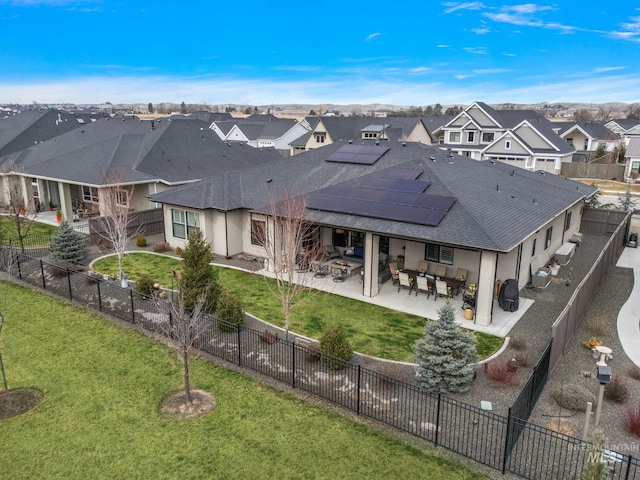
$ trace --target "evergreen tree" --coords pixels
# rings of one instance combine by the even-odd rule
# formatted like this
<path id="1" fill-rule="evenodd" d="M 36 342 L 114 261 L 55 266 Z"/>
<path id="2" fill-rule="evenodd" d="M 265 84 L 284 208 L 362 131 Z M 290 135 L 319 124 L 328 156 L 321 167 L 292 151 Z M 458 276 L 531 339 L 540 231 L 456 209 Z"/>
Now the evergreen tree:
<path id="1" fill-rule="evenodd" d="M 152 103 L 150 101 L 148 104 L 148 111 L 150 114 L 154 113 L 154 108 Z"/>
<path id="2" fill-rule="evenodd" d="M 320 339 L 320 350 L 329 357 L 324 357 L 323 362 L 327 367 L 334 370 L 338 370 L 345 367 L 347 362 L 353 357 L 353 350 L 351 345 L 347 338 L 343 328 L 337 324 L 333 323 L 328 326 L 326 331 Z"/>
<path id="3" fill-rule="evenodd" d="M 67 221 L 63 221 L 60 225 L 58 233 L 51 240 L 50 249 L 51 247 L 51 259 L 58 262 L 68 262 L 74 264 L 83 265 L 87 263 L 88 259 L 88 251 L 84 237 L 79 233 L 75 231 Z"/>
<path id="4" fill-rule="evenodd" d="M 592 438 L 587 447 L 587 463 L 581 473 L 581 480 L 604 480 L 608 478 L 608 465 L 604 458 L 603 454 L 605 449 L 605 439 L 603 431 L 600 429 L 596 429 Z"/>
<path id="5" fill-rule="evenodd" d="M 627 185 L 627 188 L 623 196 L 619 197 L 618 202 L 618 206 L 621 210 L 626 211 L 630 211 L 635 210 L 635 204 L 636 202 L 631 193 L 630 185 Z"/>
<path id="6" fill-rule="evenodd" d="M 206 298 L 204 308 L 205 312 L 213 312 L 220 292 L 220 288 L 217 277 L 210 264 L 213 259 L 213 255 L 210 244 L 205 241 L 201 230 L 197 229 L 188 235 L 188 241 L 183 251 L 182 257 L 183 261 L 179 284 L 180 292 L 184 298 L 185 307 L 188 309 L 195 307 L 204 292 Z"/>
<path id="7" fill-rule="evenodd" d="M 414 360 L 417 364 L 416 371 L 420 385 L 431 392 L 443 392 L 461 393 L 466 392 L 473 378 L 474 370 L 473 364 L 477 361 L 477 355 L 475 347 L 473 333 L 463 332 L 455 322 L 455 313 L 452 304 L 448 301 L 438 310 L 439 320 L 427 323 L 424 337 L 417 342 L 415 351 Z"/>
<path id="8" fill-rule="evenodd" d="M 180 113 L 183 114 L 187 114 L 188 112 L 187 107 L 184 101 L 181 104 L 180 109 Z"/>

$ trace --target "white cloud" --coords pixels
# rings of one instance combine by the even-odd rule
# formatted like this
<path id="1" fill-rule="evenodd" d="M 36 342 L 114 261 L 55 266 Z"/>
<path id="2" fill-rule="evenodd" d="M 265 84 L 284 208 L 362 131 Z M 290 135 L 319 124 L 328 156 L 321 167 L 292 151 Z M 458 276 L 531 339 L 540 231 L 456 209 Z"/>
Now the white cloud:
<path id="1" fill-rule="evenodd" d="M 502 55 L 505 56 L 512 57 L 516 57 L 517 55 L 513 53 L 505 52 L 503 52 Z"/>
<path id="2" fill-rule="evenodd" d="M 84 5 L 99 4 L 103 3 L 99 0 L 0 0 L 0 4 L 10 4 L 11 6 L 20 7 L 39 6 L 41 5 L 57 7 L 78 6 Z"/>
<path id="3" fill-rule="evenodd" d="M 365 42 L 371 41 L 372 40 L 381 35 L 381 33 L 377 32 L 369 35 L 365 38 Z"/>
<path id="4" fill-rule="evenodd" d="M 436 45 L 436 48 L 451 48 L 450 45 L 443 44 L 440 44 Z"/>
<path id="5" fill-rule="evenodd" d="M 463 50 L 467 51 L 467 52 L 479 55 L 486 55 L 488 52 L 486 48 L 487 47 L 464 47 Z"/>
<path id="6" fill-rule="evenodd" d="M 449 14 L 459 10 L 478 10 L 484 8 L 484 4 L 475 0 L 474 2 L 447 2 L 443 3 L 443 6 L 448 7 L 444 10 L 443 14 Z"/>
<path id="7" fill-rule="evenodd" d="M 602 73 L 626 69 L 628 67 L 622 66 L 611 66 L 607 67 L 597 67 L 593 69 L 594 74 L 595 73 Z"/>
<path id="8" fill-rule="evenodd" d="M 479 35 L 483 35 L 489 33 L 491 30 L 489 28 L 483 27 L 479 27 L 481 28 L 472 28 L 471 31 Z"/>
<path id="9" fill-rule="evenodd" d="M 417 67 L 409 69 L 409 72 L 414 73 L 426 73 L 431 71 L 431 68 L 422 66 L 423 67 Z"/>

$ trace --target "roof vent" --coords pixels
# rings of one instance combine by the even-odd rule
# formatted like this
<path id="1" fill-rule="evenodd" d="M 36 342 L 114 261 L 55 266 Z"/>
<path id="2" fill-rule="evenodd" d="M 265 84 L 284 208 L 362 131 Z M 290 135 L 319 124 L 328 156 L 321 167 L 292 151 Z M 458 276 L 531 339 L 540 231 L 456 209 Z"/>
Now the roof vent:
<path id="1" fill-rule="evenodd" d="M 271 183 L 272 182 L 272 178 L 270 178 L 266 180 L 266 183 Z"/>
<path id="2" fill-rule="evenodd" d="M 500 192 L 498 191 L 501 191 L 499 189 L 499 185 L 496 185 L 496 191 Z"/>
<path id="3" fill-rule="evenodd" d="M 510 175 L 513 176 L 515 175 L 515 169 L 513 170 L 512 171 Z"/>
<path id="4" fill-rule="evenodd" d="M 402 145 L 404 148 L 406 146 L 406 142 L 402 142 L 401 146 Z"/>
<path id="5" fill-rule="evenodd" d="M 348 144 L 352 144 L 352 140 L 350 140 L 349 139 Z"/>
<path id="6" fill-rule="evenodd" d="M 430 160 L 433 162 L 437 161 L 435 160 L 437 159 L 433 156 L 430 156 Z"/>
<path id="7" fill-rule="evenodd" d="M 495 160 L 492 159 L 490 160 L 491 164 L 495 164 L 496 163 Z"/>

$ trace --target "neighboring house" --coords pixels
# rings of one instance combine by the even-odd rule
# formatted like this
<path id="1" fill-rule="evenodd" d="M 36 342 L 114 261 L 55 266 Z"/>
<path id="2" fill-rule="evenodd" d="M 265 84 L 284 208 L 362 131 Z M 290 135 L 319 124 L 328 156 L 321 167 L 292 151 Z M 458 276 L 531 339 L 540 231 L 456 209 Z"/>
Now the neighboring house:
<path id="1" fill-rule="evenodd" d="M 290 146 L 292 155 L 331 144 L 343 140 L 364 140 L 420 142 L 426 144 L 438 144 L 438 138 L 431 133 L 442 124 L 437 121 L 426 120 L 422 117 L 389 117 L 385 118 L 324 116 L 321 117 L 306 117 L 300 122 L 303 126 L 308 126 L 310 130 L 302 136 L 291 142 Z"/>
<path id="2" fill-rule="evenodd" d="M 626 119 L 615 119 L 611 120 L 605 124 L 605 126 L 622 137 L 627 145 L 631 138 L 640 137 L 640 119 Z"/>
<path id="3" fill-rule="evenodd" d="M 564 140 L 578 152 L 595 152 L 600 146 L 604 147 L 607 152 L 613 151 L 621 142 L 621 136 L 608 128 L 603 123 L 587 122 L 576 123 L 574 122 L 553 122 L 554 130 L 557 130 L 560 137 Z"/>
<path id="4" fill-rule="evenodd" d="M 80 128 L 87 124 L 103 118 L 102 114 L 94 115 L 88 112 L 76 114 L 56 109 L 23 110 L 17 113 L 3 112 L 0 116 L 0 157 L 14 153 L 44 142 L 58 136 L 75 129 Z"/>
<path id="5" fill-rule="evenodd" d="M 233 255 L 243 253 L 260 257 L 265 255 L 256 238 L 258 232 L 270 227 L 266 199 L 281 194 L 286 188 L 296 195 L 306 195 L 306 219 L 319 226 L 318 243 L 336 248 L 344 254 L 352 249 L 359 254 L 363 269 L 363 296 L 376 296 L 385 279 L 379 273 L 389 268 L 385 259 L 403 255 L 405 266 L 415 268 L 421 260 L 429 261 L 429 274 L 439 265 L 446 267 L 451 275 L 459 268 L 468 269 L 467 283 L 477 283 L 476 323 L 484 325 L 491 323 L 496 280 L 516 279 L 520 289 L 531 280 L 531 269 L 546 265 L 560 246 L 579 230 L 584 199 L 595 192 L 596 188 L 554 175 L 512 168 L 499 162 L 473 160 L 418 143 L 360 141 L 338 142 L 288 158 L 262 164 L 247 170 L 222 174 L 150 196 L 151 201 L 163 204 L 166 240 L 173 246 L 184 246 L 189 229 L 200 228 L 216 255 Z M 175 219 L 192 218 L 186 226 Z"/>
<path id="6" fill-rule="evenodd" d="M 221 140 L 232 142 L 242 142 L 257 148 L 274 148 L 283 156 L 288 156 L 290 151 L 290 143 L 310 130 L 294 119 L 282 119 L 269 114 L 265 115 L 254 114 L 246 118 L 229 119 L 224 121 L 216 121 L 211 123 L 210 128 L 218 135 Z"/>
<path id="7" fill-rule="evenodd" d="M 629 143 L 627 147 L 626 154 L 626 158 L 628 159 L 627 166 L 628 164 L 627 170 L 625 174 L 626 178 L 636 176 L 632 172 L 638 173 L 640 179 L 640 137 L 629 139 Z"/>
<path id="8" fill-rule="evenodd" d="M 543 118 L 535 110 L 496 110 L 482 102 L 475 102 L 440 129 L 445 139 L 440 148 L 478 160 L 496 160 L 530 170 L 541 170 L 559 174 L 562 162 L 570 162 L 574 149 L 561 139 L 553 128 L 551 122 Z"/>
<path id="9" fill-rule="evenodd" d="M 32 196 L 44 205 L 51 203 L 62 210 L 64 218 L 71 219 L 80 202 L 89 210 L 100 212 L 101 188 L 115 179 L 122 185 L 135 186 L 132 198 L 128 199 L 131 207 L 137 211 L 156 207 L 146 196 L 175 186 L 199 180 L 217 173 L 249 168 L 281 157 L 272 149 L 255 149 L 239 144 L 234 145 L 223 142 L 208 128 L 208 124 L 200 120 L 179 118 L 145 121 L 124 118 L 116 119 L 106 117 L 29 148 L 0 157 L 0 162 L 22 177 L 25 204 Z M 2 191 L 6 197 L 6 187 Z"/>

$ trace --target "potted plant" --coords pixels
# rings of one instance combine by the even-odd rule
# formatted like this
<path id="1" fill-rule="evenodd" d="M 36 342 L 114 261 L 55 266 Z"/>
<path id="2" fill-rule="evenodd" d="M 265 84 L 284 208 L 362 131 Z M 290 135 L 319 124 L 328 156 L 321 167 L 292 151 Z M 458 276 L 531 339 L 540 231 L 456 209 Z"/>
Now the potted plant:
<path id="1" fill-rule="evenodd" d="M 397 255 L 396 258 L 396 262 L 398 266 L 398 267 L 401 271 L 404 267 L 405 256 L 403 255 Z"/>
<path id="2" fill-rule="evenodd" d="M 53 211 L 54 209 L 54 205 L 52 201 L 50 200 L 48 205 L 49 211 Z"/>
<path id="3" fill-rule="evenodd" d="M 56 220 L 59 224 L 62 220 L 62 213 L 60 209 L 59 209 L 57 210 L 56 211 Z"/>
<path id="4" fill-rule="evenodd" d="M 20 215 L 24 215 L 25 213 L 25 209 L 24 205 L 20 204 L 19 205 L 19 213 Z"/>

